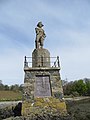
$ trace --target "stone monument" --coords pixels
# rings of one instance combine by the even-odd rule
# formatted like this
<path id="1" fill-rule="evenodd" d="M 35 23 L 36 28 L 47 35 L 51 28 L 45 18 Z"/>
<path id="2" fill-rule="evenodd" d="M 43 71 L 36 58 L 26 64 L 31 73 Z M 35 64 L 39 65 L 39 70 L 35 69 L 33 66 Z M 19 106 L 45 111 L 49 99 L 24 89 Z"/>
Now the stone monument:
<path id="1" fill-rule="evenodd" d="M 32 66 L 29 66 L 28 57 L 25 56 L 24 69 L 25 74 L 24 79 L 24 92 L 23 97 L 22 110 L 22 114 L 23 116 L 27 116 L 39 114 L 48 114 L 46 113 L 54 114 L 58 114 L 62 115 L 67 113 L 66 109 L 66 105 L 63 96 L 63 92 L 61 80 L 60 75 L 60 68 L 59 57 L 56 57 L 56 60 L 52 66 L 51 65 L 51 61 L 52 57 L 50 57 L 50 53 L 47 49 L 43 48 L 43 46 L 44 40 L 46 36 L 44 31 L 42 27 L 45 26 L 40 21 L 37 25 L 36 29 L 35 27 L 36 34 L 35 45 L 35 49 L 33 50 L 31 60 L 32 58 Z"/>

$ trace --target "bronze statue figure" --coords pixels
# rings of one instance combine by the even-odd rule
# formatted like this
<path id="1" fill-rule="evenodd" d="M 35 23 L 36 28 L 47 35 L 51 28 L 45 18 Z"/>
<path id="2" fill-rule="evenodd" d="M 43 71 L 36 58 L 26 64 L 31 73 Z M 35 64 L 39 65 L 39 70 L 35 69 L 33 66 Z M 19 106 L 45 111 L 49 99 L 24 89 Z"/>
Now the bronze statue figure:
<path id="1" fill-rule="evenodd" d="M 42 22 L 40 22 L 36 25 L 38 26 L 35 28 L 36 33 L 36 37 L 35 44 L 36 42 L 35 46 L 36 44 L 36 49 L 40 48 L 44 48 L 43 47 L 44 38 L 46 37 L 44 30 L 41 28 L 45 25 L 42 24 Z"/>

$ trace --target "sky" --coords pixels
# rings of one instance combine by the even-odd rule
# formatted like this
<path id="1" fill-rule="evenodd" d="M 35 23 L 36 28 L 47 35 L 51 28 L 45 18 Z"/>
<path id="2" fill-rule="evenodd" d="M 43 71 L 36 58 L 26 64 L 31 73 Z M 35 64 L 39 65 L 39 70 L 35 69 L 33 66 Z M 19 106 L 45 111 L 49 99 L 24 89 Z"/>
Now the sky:
<path id="1" fill-rule="evenodd" d="M 66 77 L 68 81 L 76 80 L 86 78 L 90 78 L 90 0 L 0 0 L 0 80 L 2 80 L 3 84 L 9 84 L 7 85 L 18 84 L 23 84 L 24 82 L 24 70 L 23 72 L 24 64 L 24 56 L 31 56 L 32 52 L 35 48 L 35 28 L 38 22 L 40 21 L 44 24 L 44 28 L 43 28 L 46 34 L 46 37 L 44 43 L 44 48 L 48 49 L 49 50 L 52 57 L 57 56 L 61 57 L 60 58 L 61 69 L 60 73 L 61 75 L 61 79 L 66 79 Z"/>

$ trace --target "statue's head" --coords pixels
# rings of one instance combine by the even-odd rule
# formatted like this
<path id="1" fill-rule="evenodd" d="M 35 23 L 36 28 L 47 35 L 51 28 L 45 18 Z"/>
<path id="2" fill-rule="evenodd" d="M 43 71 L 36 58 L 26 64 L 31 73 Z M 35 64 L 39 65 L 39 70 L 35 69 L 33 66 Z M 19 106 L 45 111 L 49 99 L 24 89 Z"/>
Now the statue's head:
<path id="1" fill-rule="evenodd" d="M 41 27 L 45 26 L 41 23 L 43 22 L 38 22 L 37 26 L 41 28 Z"/>

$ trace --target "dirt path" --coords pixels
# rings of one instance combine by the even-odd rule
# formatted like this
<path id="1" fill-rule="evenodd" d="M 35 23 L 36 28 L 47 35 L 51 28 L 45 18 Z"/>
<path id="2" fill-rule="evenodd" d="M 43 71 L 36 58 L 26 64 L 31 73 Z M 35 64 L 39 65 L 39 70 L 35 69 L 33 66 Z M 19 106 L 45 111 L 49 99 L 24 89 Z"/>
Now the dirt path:
<path id="1" fill-rule="evenodd" d="M 3 102 L 0 102 L 0 108 L 8 107 L 9 106 L 13 106 L 19 103 L 19 102 L 23 102 L 21 101 L 7 101 Z"/>
<path id="2" fill-rule="evenodd" d="M 89 96 L 87 97 L 85 97 L 81 96 L 83 97 L 78 97 L 66 98 L 64 99 L 67 100 L 76 101 L 85 99 L 90 98 Z"/>

